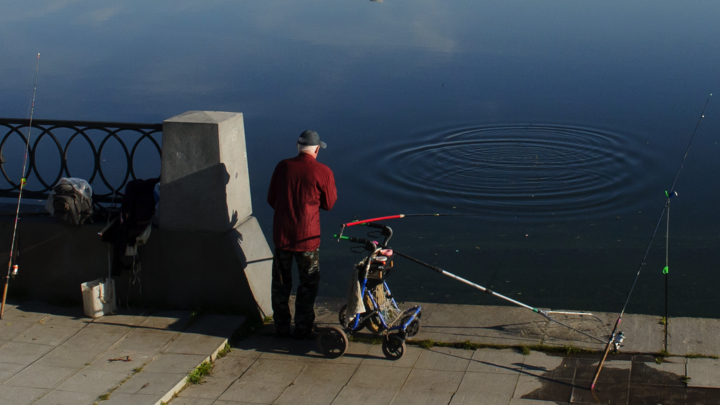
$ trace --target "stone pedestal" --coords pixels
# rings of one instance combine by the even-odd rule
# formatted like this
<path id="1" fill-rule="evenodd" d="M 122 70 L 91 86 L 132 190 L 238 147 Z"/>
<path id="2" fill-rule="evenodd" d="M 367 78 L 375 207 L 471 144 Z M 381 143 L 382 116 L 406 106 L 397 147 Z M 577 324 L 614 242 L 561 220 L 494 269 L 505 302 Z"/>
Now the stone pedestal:
<path id="1" fill-rule="evenodd" d="M 243 118 L 242 113 L 199 111 L 190 111 L 163 121 L 162 196 L 160 203 L 160 227 L 166 230 L 228 231 L 252 214 Z"/>

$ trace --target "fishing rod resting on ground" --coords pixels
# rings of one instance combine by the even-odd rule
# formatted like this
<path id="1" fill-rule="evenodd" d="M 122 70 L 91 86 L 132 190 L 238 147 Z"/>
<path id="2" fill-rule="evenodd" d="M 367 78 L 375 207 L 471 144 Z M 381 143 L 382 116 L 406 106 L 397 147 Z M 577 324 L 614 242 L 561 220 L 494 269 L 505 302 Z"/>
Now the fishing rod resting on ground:
<path id="1" fill-rule="evenodd" d="M 21 176 L 21 181 L 19 187 L 19 191 L 17 207 L 15 214 L 15 218 L 11 246 L 9 254 L 8 272 L 6 276 L 1 305 L 0 306 L 0 319 L 3 318 L 7 295 L 10 277 L 16 275 L 18 271 L 17 264 L 13 267 L 13 257 L 17 233 L 19 215 L 23 189 L 26 183 L 25 173 L 28 159 L 31 132 L 38 77 L 40 53 L 38 53 L 37 56 L 36 71 L 32 98 L 29 115 L 29 122 L 22 169 Z"/>
<path id="2" fill-rule="evenodd" d="M 589 390 L 593 390 L 608 354 L 611 346 L 616 339 L 616 332 L 623 316 L 640 275 L 654 238 L 662 221 L 662 219 L 669 207 L 670 198 L 677 194 L 674 189 L 683 166 L 686 159 L 695 136 L 701 122 L 705 117 L 705 112 L 710 100 L 712 92 L 708 97 L 696 126 L 688 143 L 685 153 L 678 169 L 676 175 L 669 192 L 666 192 L 666 202 L 655 227 L 636 275 L 629 292 L 624 305 L 609 337 L 602 359 L 599 364 Z M 667 340 L 667 328 L 666 330 L 666 342 Z M 666 267 L 664 272 L 667 276 Z M 666 289 L 667 287 L 667 277 L 666 279 Z M 623 335 L 621 331 L 619 335 Z"/>
<path id="3" fill-rule="evenodd" d="M 569 329 L 604 344 L 604 340 L 589 334 L 557 320 L 550 316 L 551 313 L 570 315 L 591 316 L 600 319 L 592 313 L 569 311 L 555 311 L 538 309 L 498 293 L 490 289 L 477 284 L 451 273 L 436 266 L 434 266 L 394 250 L 394 253 L 411 261 L 433 270 L 441 274 L 449 277 L 487 293 L 532 311 L 544 317 L 549 321 L 556 323 Z M 377 245 L 379 243 L 367 239 L 344 236 L 337 234 L 333 236 L 339 240 L 346 240 L 357 243 Z M 392 231 L 389 227 L 376 223 L 368 222 L 368 226 L 375 228 L 385 228 L 391 231 L 388 233 L 392 236 Z M 387 237 L 386 242 L 391 238 Z"/>

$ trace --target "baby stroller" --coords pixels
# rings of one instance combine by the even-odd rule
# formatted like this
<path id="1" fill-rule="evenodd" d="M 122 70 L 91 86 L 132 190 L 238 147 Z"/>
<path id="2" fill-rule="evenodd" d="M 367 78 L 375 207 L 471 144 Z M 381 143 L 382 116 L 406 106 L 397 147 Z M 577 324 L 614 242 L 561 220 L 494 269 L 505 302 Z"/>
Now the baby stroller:
<path id="1" fill-rule="evenodd" d="M 367 223 L 368 227 L 380 229 L 378 236 L 384 236 L 383 244 L 365 239 L 338 235 L 333 235 L 338 239 L 363 244 L 359 248 L 369 253 L 354 268 L 348 295 L 348 303 L 340 309 L 338 316 L 341 327 L 329 327 L 319 330 L 317 345 L 320 352 L 327 357 L 334 358 L 342 356 L 347 349 L 348 343 L 347 336 L 366 328 L 374 334 L 382 336 L 382 350 L 387 359 L 399 360 L 405 352 L 405 339 L 419 333 L 422 307 L 418 305 L 403 311 L 398 306 L 386 282 L 393 267 L 393 250 L 386 245 L 392 236 L 392 228 L 373 222 Z"/>

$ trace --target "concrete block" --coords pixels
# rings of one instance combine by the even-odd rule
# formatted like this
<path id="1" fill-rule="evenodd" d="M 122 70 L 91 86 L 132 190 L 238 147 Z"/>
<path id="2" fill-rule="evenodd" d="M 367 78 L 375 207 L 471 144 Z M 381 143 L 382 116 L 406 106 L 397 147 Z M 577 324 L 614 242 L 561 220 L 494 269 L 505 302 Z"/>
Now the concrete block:
<path id="1" fill-rule="evenodd" d="M 243 401 L 251 403 L 266 404 L 274 403 L 287 387 L 293 382 L 306 366 L 302 362 L 258 359 L 245 373 L 245 374 L 227 389 L 227 391 L 220 396 L 219 400 L 226 401 Z"/>
<path id="2" fill-rule="evenodd" d="M 171 374 L 174 373 L 178 373 L 185 376 L 196 367 L 206 360 L 209 356 L 205 355 L 172 354 L 171 354 L 164 353 L 159 355 L 143 368 L 143 372 L 153 373 L 154 372 Z"/>
<path id="3" fill-rule="evenodd" d="M 54 348 L 52 346 L 28 343 L 10 342 L 0 347 L 0 359 L 5 363 L 28 365 L 34 362 Z"/>
<path id="4" fill-rule="evenodd" d="M 281 395 L 274 403 L 278 405 L 289 404 L 296 405 L 316 405 L 331 404 L 337 395 L 350 379 L 358 366 L 353 364 L 312 363 L 307 365 L 294 381 Z"/>
<path id="5" fill-rule="evenodd" d="M 56 347 L 80 331 L 82 327 L 76 327 L 56 326 L 36 323 L 31 327 L 22 332 L 15 337 L 12 341 L 19 342 L 50 345 Z"/>
<path id="6" fill-rule="evenodd" d="M 0 385 L 0 397 L 3 405 L 28 405 L 34 402 L 34 401 L 49 391 L 45 389 Z"/>
<path id="7" fill-rule="evenodd" d="M 49 393 L 32 404 L 35 405 L 69 405 L 92 404 L 99 398 L 92 394 L 75 392 L 52 390 Z"/>
<path id="8" fill-rule="evenodd" d="M 162 197 L 160 203 L 160 228 L 176 230 L 226 231 L 252 213 L 243 118 L 242 113 L 199 111 L 190 111 L 163 121 Z"/>
<path id="9" fill-rule="evenodd" d="M 128 376 L 128 373 L 123 373 L 93 370 L 80 370 L 75 374 L 64 382 L 56 387 L 57 390 L 85 393 L 97 396 L 107 393 L 111 389 L 115 387 Z"/>
<path id="10" fill-rule="evenodd" d="M 466 371 L 474 351 L 468 350 L 450 348 L 434 347 L 423 351 L 415 365 L 414 368 L 419 369 L 458 371 Z"/>
<path id="11" fill-rule="evenodd" d="M 6 385 L 40 388 L 50 389 L 54 387 L 76 372 L 77 368 L 57 367 L 52 367 L 33 364 L 21 371 L 5 382 Z"/>
<path id="12" fill-rule="evenodd" d="M 253 296 L 264 317 L 273 315 L 271 299 L 271 279 L 273 254 L 268 244 L 261 227 L 255 217 L 249 217 L 233 228 L 229 234 L 230 239 L 244 273 Z"/>
<path id="13" fill-rule="evenodd" d="M 714 359 L 690 358 L 687 361 L 687 377 L 689 377 L 688 386 L 693 387 L 716 388 L 720 388 L 720 360 Z"/>
<path id="14" fill-rule="evenodd" d="M 524 362 L 525 356 L 513 350 L 480 349 L 475 351 L 472 356 L 472 360 L 468 366 L 467 372 L 480 372 L 516 375 L 522 371 L 522 367 Z"/>
<path id="15" fill-rule="evenodd" d="M 686 385 L 682 380 L 686 375 L 686 369 L 685 358 L 672 357 L 665 358 L 663 362 L 659 364 L 655 362 L 633 362 L 630 381 L 633 386 L 651 385 L 656 386 L 666 386 L 685 387 Z"/>

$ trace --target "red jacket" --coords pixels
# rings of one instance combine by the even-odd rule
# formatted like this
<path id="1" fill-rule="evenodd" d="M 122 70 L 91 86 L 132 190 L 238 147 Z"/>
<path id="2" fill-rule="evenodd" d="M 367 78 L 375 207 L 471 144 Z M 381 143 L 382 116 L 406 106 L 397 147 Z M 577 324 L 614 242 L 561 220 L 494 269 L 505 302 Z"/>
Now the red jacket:
<path id="1" fill-rule="evenodd" d="M 273 227 L 273 241 L 276 248 L 293 251 L 312 251 L 318 248 L 320 244 L 320 216 L 319 209 L 331 210 L 337 199 L 337 195 L 333 173 L 329 167 L 316 161 L 313 156 L 305 153 L 301 153 L 296 157 L 283 160 L 277 165 L 272 176 L 268 193 L 267 200 L 274 210 Z"/>

